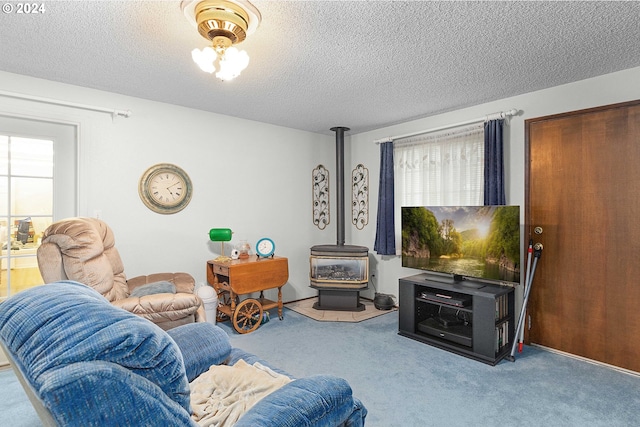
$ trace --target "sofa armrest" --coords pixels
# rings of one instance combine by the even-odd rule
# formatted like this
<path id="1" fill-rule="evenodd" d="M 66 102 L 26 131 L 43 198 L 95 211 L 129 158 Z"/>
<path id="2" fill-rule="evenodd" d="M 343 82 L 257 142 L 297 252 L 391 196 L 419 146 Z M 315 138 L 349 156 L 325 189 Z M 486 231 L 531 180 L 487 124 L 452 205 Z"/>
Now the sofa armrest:
<path id="1" fill-rule="evenodd" d="M 295 380 L 263 398 L 239 419 L 236 427 L 263 427 L 278 426 L 282 427 L 327 426 L 339 426 L 344 424 L 351 416 L 354 411 L 354 401 L 351 388 L 345 379 L 327 375 L 316 375 Z M 357 425 L 352 422 L 353 427 Z"/>
<path id="2" fill-rule="evenodd" d="M 169 336 L 175 341 L 181 351 L 188 380 L 190 382 L 197 378 L 201 373 L 205 372 L 213 365 L 218 365 L 226 360 L 231 352 L 231 347 L 227 333 L 219 327 L 207 322 L 200 322 L 183 325 L 166 331 Z"/>
<path id="3" fill-rule="evenodd" d="M 286 376 L 292 379 L 295 379 L 291 374 L 277 367 L 272 365 L 269 361 L 264 360 L 261 358 L 240 348 L 235 347 L 231 349 L 230 354 L 228 358 L 224 363 L 227 365 L 232 366 L 236 364 L 240 359 L 244 360 L 247 364 L 252 365 L 257 362 L 267 367 L 275 372 Z"/>
<path id="4" fill-rule="evenodd" d="M 68 279 L 64 270 L 62 254 L 58 245 L 54 243 L 46 242 L 42 242 L 37 251 L 37 261 L 44 283 L 50 283 L 55 281 Z"/>

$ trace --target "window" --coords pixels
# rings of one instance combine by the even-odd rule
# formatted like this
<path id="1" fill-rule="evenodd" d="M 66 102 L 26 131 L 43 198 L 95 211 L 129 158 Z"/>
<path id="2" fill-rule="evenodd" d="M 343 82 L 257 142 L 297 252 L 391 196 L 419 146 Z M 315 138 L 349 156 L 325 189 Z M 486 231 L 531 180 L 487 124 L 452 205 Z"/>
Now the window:
<path id="1" fill-rule="evenodd" d="M 77 152 L 75 126 L 0 116 L 0 243 L 2 250 L 0 254 L 0 300 L 12 295 L 20 291 L 43 283 L 37 264 L 37 251 L 43 231 L 59 216 L 65 217 L 76 215 L 76 177 Z"/>
<path id="2" fill-rule="evenodd" d="M 394 141 L 394 175 L 396 202 L 397 210 L 401 206 L 430 206 L 483 205 L 484 183 L 484 124 L 478 124 Z"/>
<path id="3" fill-rule="evenodd" d="M 437 132 L 423 134 L 413 137 L 395 140 L 393 144 L 394 170 L 394 205 L 395 247 L 397 252 L 401 246 L 401 206 L 445 206 L 484 205 L 484 123 L 478 124 Z"/>

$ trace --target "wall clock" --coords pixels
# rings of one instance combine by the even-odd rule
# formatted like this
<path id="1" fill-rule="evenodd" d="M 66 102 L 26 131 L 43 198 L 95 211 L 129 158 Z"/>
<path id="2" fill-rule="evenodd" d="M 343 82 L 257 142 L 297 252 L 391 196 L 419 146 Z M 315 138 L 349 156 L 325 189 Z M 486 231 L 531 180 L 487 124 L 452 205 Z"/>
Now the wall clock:
<path id="1" fill-rule="evenodd" d="M 153 211 L 162 214 L 172 214 L 180 211 L 186 207 L 191 199 L 193 189 L 191 180 L 186 172 L 178 166 L 167 163 L 160 163 L 152 166 L 144 172 L 139 182 L 139 195 L 144 204 Z"/>
<path id="2" fill-rule="evenodd" d="M 269 257 L 274 255 L 275 245 L 272 239 L 268 238 L 260 238 L 256 244 L 256 254 L 260 257 Z"/>

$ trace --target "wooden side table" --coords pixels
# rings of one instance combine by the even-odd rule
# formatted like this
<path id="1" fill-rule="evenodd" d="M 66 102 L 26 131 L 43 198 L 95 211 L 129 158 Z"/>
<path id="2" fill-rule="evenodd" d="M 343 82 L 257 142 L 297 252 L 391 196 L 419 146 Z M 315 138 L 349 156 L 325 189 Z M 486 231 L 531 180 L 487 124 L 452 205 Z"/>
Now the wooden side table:
<path id="1" fill-rule="evenodd" d="M 288 259 L 284 257 L 259 258 L 254 255 L 247 259 L 242 259 L 225 261 L 207 260 L 207 281 L 216 291 L 218 295 L 218 312 L 227 316 L 232 320 L 234 328 L 240 333 L 248 333 L 258 329 L 262 320 L 263 310 L 268 310 L 277 306 L 279 319 L 283 320 L 282 287 L 288 280 Z M 273 301 L 264 297 L 264 290 L 278 288 L 278 301 Z M 240 302 L 239 295 L 261 292 L 259 298 L 247 298 Z"/>

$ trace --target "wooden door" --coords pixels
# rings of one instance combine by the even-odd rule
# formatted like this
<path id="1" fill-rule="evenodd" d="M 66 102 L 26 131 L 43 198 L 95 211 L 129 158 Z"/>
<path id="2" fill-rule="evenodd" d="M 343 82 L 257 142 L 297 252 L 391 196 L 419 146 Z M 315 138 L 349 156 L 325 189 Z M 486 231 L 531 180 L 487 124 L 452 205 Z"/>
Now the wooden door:
<path id="1" fill-rule="evenodd" d="M 528 307 L 531 322 L 528 337 L 530 342 L 620 367 L 640 372 L 640 314 L 638 308 L 640 301 L 640 101 L 527 120 L 525 124 L 526 164 L 526 229 L 534 242 L 543 244 L 543 250 L 537 264 Z M 534 234 L 534 227 L 542 227 L 542 234 Z"/>

